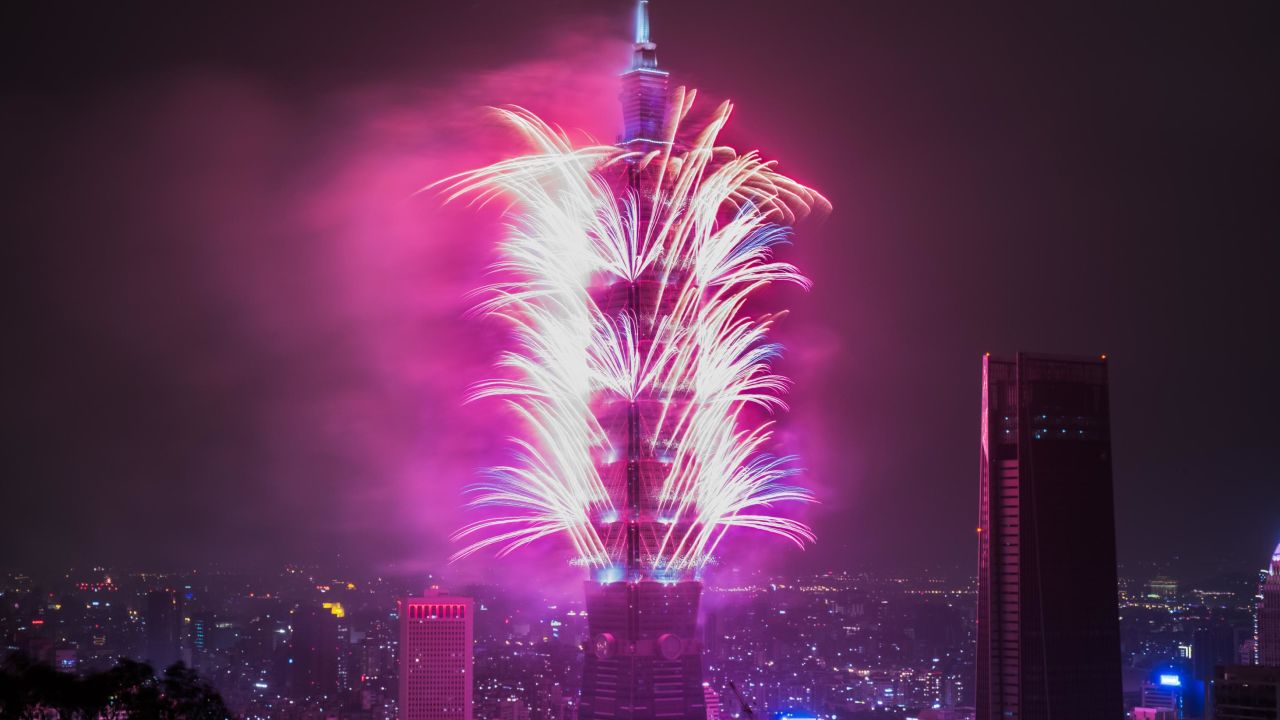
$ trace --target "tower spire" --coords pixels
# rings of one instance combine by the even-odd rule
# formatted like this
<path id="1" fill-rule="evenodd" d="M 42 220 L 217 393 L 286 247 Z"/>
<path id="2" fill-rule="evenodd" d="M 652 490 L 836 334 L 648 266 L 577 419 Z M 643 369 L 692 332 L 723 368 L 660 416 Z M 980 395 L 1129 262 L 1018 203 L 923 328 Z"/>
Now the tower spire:
<path id="1" fill-rule="evenodd" d="M 620 140 L 623 143 L 641 142 L 645 148 L 661 141 L 667 106 L 667 73 L 659 69 L 656 56 L 656 44 L 652 42 L 649 15 L 649 0 L 637 0 L 634 17 L 634 39 L 632 64 L 621 77 L 624 130 Z"/>
<path id="2" fill-rule="evenodd" d="M 652 70 L 657 69 L 656 44 L 652 42 L 651 38 L 649 16 L 649 0 L 638 0 L 635 11 L 634 46 L 631 70 L 647 69 Z"/>
<path id="3" fill-rule="evenodd" d="M 638 0 L 636 11 L 635 42 L 638 45 L 650 43 L 649 21 L 648 10 L 648 0 Z"/>

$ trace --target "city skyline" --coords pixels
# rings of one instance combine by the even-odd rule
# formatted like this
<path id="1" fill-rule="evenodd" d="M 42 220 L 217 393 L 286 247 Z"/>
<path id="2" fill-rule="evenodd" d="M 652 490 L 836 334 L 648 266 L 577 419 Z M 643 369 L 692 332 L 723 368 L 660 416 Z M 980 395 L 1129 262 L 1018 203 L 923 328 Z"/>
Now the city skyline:
<path id="1" fill-rule="evenodd" d="M 367 518 L 408 487 L 454 498 L 489 450 L 462 443 L 448 463 L 429 434 L 445 423 L 472 434 L 484 419 L 455 412 L 469 378 L 442 383 L 404 360 L 430 344 L 462 345 L 461 306 L 407 291 L 422 277 L 392 273 L 387 295 L 413 312 L 389 315 L 375 281 L 411 252 L 368 255 L 365 223 L 388 209 L 351 188 L 369 179 L 380 195 L 400 198 L 436 178 L 431 165 L 386 168 L 385 151 L 419 147 L 448 91 L 476 85 L 459 103 L 569 104 L 568 123 L 610 138 L 619 117 L 607 87 L 626 60 L 625 8 L 570 3 L 533 9 L 516 4 L 485 24 L 470 7 L 372 12 L 355 20 L 363 33 L 330 33 L 349 18 L 320 5 L 307 32 L 284 33 L 290 13 L 267 11 L 256 24 L 162 12 L 153 17 L 186 38 L 213 26 L 220 41 L 185 43 L 109 30 L 137 24 L 129 10 L 69 22 L 70 46 L 44 42 L 53 25 L 38 9 L 8 28 L 23 71 L 7 92 L 10 153 L 16 160 L 15 231 L 33 241 L 19 250 L 18 354 L 6 359 L 10 377 L 23 377 L 5 423 L 13 444 L 5 496 L 29 511 L 6 527 L 0 566 L 235 561 L 267 546 L 272 562 L 342 554 L 376 565 L 440 559 L 454 518 L 399 510 L 375 523 Z M 971 521 L 953 507 L 972 506 L 971 372 L 984 351 L 1108 352 L 1114 372 L 1118 541 L 1121 563 L 1181 561 L 1196 574 L 1255 569 L 1254 548 L 1274 544 L 1280 531 L 1270 505 L 1276 421 L 1262 399 L 1275 396 L 1271 351 L 1257 337 L 1274 302 L 1263 162 L 1275 156 L 1273 95 L 1260 92 L 1275 52 L 1242 10 L 1216 9 L 1204 18 L 1167 7 L 1156 24 L 1126 12 L 1051 10 L 1052 24 L 1018 13 L 952 13 L 926 31 L 904 10 L 844 7 L 819 18 L 774 7 L 709 5 L 677 12 L 655 7 L 673 67 L 710 93 L 738 100 L 740 131 L 836 200 L 836 210 L 785 256 L 814 270 L 814 291 L 785 298 L 795 311 L 779 329 L 794 352 L 782 362 L 797 381 L 791 432 L 823 500 L 810 517 L 824 543 L 786 562 L 863 567 L 971 566 Z M 443 265 L 467 282 L 483 270 L 484 254 L 445 248 Z M 729 52 L 734 39 L 768 27 L 772 53 Z M 429 198 L 398 216 L 418 239 Z M 842 69 L 838 82 L 816 77 L 814 51 Z M 445 370 L 483 362 L 484 350 L 443 360 Z M 1208 381 L 1204 369 L 1226 357 L 1232 370 Z M 434 398 L 425 410 L 391 396 L 424 396 Z M 562 96 L 531 97 L 574 77 Z M 421 336 L 409 329 L 417 312 L 429 318 Z M 965 97 L 982 98 L 986 114 L 974 116 Z M 1190 51 L 1185 35 L 1216 51 Z"/>
<path id="2" fill-rule="evenodd" d="M 15 70 L 0 95 L 13 273 L 0 537 L 0 716 L 305 720 L 1280 720 L 1280 418 L 1269 317 L 1280 303 L 1276 230 L 1280 49 L 1268 34 L 1278 8 L 991 7 L 651 0 L 512 2 L 177 6 L 143 3 L 101 9 L 19 8 L 0 38 Z"/>
<path id="3" fill-rule="evenodd" d="M 145 657 L 156 639 L 217 688 L 237 717 L 256 718 L 323 711 L 363 719 L 396 717 L 400 660 L 397 637 L 410 629 L 399 617 L 406 597 L 427 607 L 409 625 L 454 624 L 425 641 L 423 659 L 445 670 L 458 659 L 456 645 L 445 641 L 459 624 L 458 610 L 439 612 L 461 594 L 474 610 L 474 713 L 484 720 L 571 720 L 577 711 L 578 673 L 589 632 L 581 592 L 558 596 L 543 587 L 457 584 L 433 575 L 381 577 L 360 572 L 288 567 L 257 574 L 74 572 L 48 583 L 0 572 L 0 634 L 28 656 L 76 675 L 99 671 L 119 657 Z M 965 718 L 973 713 L 976 596 L 973 584 L 928 578 L 828 573 L 768 573 L 758 570 L 727 582 L 707 584 L 697 635 L 705 644 L 707 702 L 717 702 L 721 718 L 745 719 L 730 680 L 760 715 L 814 713 L 827 720 L 874 707 L 882 718 L 916 717 L 927 709 L 940 718 Z M 1264 678 L 1265 668 L 1232 668 L 1241 652 L 1251 653 L 1256 582 L 1196 586 L 1176 577 L 1121 578 L 1119 588 L 1126 708 L 1184 706 L 1191 718 L 1203 711 L 1204 677 Z M 157 592 L 178 601 L 182 623 L 175 637 L 163 612 L 156 621 L 146 610 Z M 1231 691 L 1246 703 L 1251 694 Z"/>

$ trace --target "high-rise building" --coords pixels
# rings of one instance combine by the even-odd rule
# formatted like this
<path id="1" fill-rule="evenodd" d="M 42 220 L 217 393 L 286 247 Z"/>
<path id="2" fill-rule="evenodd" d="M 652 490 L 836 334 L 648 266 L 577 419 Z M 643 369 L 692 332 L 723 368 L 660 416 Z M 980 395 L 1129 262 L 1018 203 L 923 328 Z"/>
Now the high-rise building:
<path id="1" fill-rule="evenodd" d="M 181 616 L 178 599 L 175 593 L 169 590 L 157 590 L 146 593 L 143 619 L 146 651 L 145 659 L 158 671 L 163 671 L 181 658 Z"/>
<path id="2" fill-rule="evenodd" d="M 1256 612 L 1256 635 L 1257 663 L 1264 666 L 1280 667 L 1280 545 L 1277 545 L 1259 588 Z"/>
<path id="3" fill-rule="evenodd" d="M 1280 667 L 1228 666 L 1218 668 L 1210 688 L 1211 720 L 1280 720 Z"/>
<path id="4" fill-rule="evenodd" d="M 1182 718 L 1184 714 L 1184 694 L 1185 684 L 1181 674 L 1171 670 L 1161 670 L 1142 684 L 1141 691 L 1141 707 L 1149 709 L 1167 710 L 1173 714 L 1174 718 Z"/>
<path id="5" fill-rule="evenodd" d="M 701 583 L 690 581 L 669 584 L 646 580 L 637 582 L 587 583 L 587 604 L 591 643 L 584 658 L 583 690 L 579 713 L 580 720 L 678 718 L 686 720 L 704 720 L 706 714 L 700 655 L 695 633 Z"/>
<path id="6" fill-rule="evenodd" d="M 444 595 L 433 589 L 423 597 L 402 598 L 399 604 L 400 630 L 399 719 L 404 720 L 471 720 L 473 701 L 473 660 L 474 606 L 472 598 Z"/>
<path id="7" fill-rule="evenodd" d="M 530 720 L 530 712 L 529 708 L 522 699 L 515 697 L 510 697 L 498 701 L 497 706 L 497 720 Z"/>
<path id="8" fill-rule="evenodd" d="M 1123 714 L 1107 369 L 1105 357 L 1088 359 L 1020 353 L 1010 359 L 984 357 L 982 387 L 976 685 L 976 720 L 1110 720 Z"/>
<path id="9" fill-rule="evenodd" d="M 654 558 L 661 556 L 666 539 L 683 531 L 688 520 L 661 520 L 661 488 L 672 461 L 669 422 L 662 437 L 651 437 L 665 415 L 677 416 L 688 399 L 686 390 L 633 398 L 611 398 L 602 393 L 598 417 L 613 446 L 623 451 L 599 458 L 597 469 L 604 486 L 617 489 L 618 517 L 603 518 L 597 532 L 607 545 L 623 548 L 617 564 L 586 584 L 589 642 L 585 654 L 579 720 L 706 720 L 697 616 L 702 585 L 683 568 L 670 569 L 660 577 Z M 619 145 L 643 153 L 669 146 L 667 73 L 657 67 L 656 46 L 650 36 L 648 0 L 637 1 L 632 65 L 621 77 L 624 130 Z M 651 347 L 662 324 L 657 319 L 671 316 L 677 293 L 662 291 L 666 285 L 679 285 L 678 270 L 654 266 L 633 280 L 616 279 L 593 292 L 595 303 L 606 316 L 628 322 L 637 317 L 638 347 Z M 655 170 L 636 161 L 630 165 L 626 175 L 627 188 L 638 198 L 637 218 L 646 231 L 653 214 L 652 199 Z"/>
<path id="10" fill-rule="evenodd" d="M 293 629 L 290 638 L 289 654 L 291 671 L 290 682 L 295 693 L 314 698 L 336 697 L 340 688 L 339 679 L 340 656 L 344 650 L 343 627 L 340 623 L 345 611 L 339 603 L 305 604 L 295 611 L 291 624 Z"/>
<path id="11" fill-rule="evenodd" d="M 1192 634 L 1192 654 L 1193 678 L 1206 684 L 1213 679 L 1216 666 L 1235 665 L 1237 654 L 1236 632 L 1230 625 L 1220 624 L 1197 629 Z"/>

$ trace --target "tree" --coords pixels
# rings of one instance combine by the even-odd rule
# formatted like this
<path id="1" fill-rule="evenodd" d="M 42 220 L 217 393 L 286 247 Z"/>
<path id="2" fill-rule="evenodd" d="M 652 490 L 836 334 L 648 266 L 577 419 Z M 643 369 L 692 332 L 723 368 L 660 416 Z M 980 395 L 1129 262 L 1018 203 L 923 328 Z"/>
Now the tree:
<path id="1" fill-rule="evenodd" d="M 0 666 L 0 718 L 55 720 L 94 720 L 108 718 L 137 718 L 147 720 L 228 720 L 233 717 L 217 691 L 183 663 L 173 664 L 159 679 L 149 664 L 122 658 L 110 670 L 81 677 L 58 672 L 49 665 L 33 661 L 23 654 L 13 654 Z"/>

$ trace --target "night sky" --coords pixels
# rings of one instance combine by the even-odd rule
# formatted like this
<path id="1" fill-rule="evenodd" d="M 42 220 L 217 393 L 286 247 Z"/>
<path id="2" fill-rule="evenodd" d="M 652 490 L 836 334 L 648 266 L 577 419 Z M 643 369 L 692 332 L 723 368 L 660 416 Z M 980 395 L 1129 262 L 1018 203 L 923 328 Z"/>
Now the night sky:
<path id="1" fill-rule="evenodd" d="M 624 0 L 254 4 L 31 3 L 6 9 L 1 27 L 0 154 L 4 169 L 5 335 L 0 566 L 36 571 L 96 563 L 151 568 L 344 560 L 370 567 L 439 567 L 474 471 L 503 453 L 504 421 L 497 406 L 461 407 L 467 385 L 487 375 L 502 329 L 464 316 L 499 231 L 495 213 L 448 207 L 421 186 L 516 149 L 483 107 L 512 102 L 608 141 L 617 133 L 616 75 L 626 64 L 630 4 Z M 800 453 L 823 503 L 808 513 L 820 543 L 802 554 L 771 541 L 739 559 L 797 567 L 970 574 L 975 566 L 981 353 L 1026 350 L 1110 357 L 1118 537 L 1121 565 L 1161 562 L 1192 576 L 1259 568 L 1280 536 L 1280 92 L 1280 7 L 1273 3 L 1030 4 L 655 1 L 653 24 L 661 64 L 711 98 L 736 101 L 727 140 L 763 152 L 832 200 L 834 212 L 805 220 L 782 256 L 807 270 L 816 287 L 771 291 L 766 304 L 792 309 L 779 334 L 791 349 L 781 368 L 797 381 L 779 444 Z"/>

